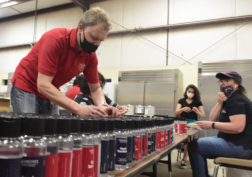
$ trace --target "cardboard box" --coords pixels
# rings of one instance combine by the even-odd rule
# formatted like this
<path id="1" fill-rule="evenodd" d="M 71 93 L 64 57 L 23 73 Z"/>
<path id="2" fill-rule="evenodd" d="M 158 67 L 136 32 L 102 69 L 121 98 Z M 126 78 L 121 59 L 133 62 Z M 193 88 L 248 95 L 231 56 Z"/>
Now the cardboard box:
<path id="1" fill-rule="evenodd" d="M 0 112 L 10 112 L 11 111 L 10 106 L 10 98 L 8 97 L 0 97 Z"/>

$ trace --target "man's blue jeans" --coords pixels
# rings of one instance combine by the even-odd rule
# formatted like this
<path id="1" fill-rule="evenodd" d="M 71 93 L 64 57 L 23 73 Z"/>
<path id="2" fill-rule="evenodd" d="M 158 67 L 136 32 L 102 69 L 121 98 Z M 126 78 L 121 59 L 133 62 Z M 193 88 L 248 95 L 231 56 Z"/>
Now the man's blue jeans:
<path id="1" fill-rule="evenodd" d="M 20 89 L 15 87 L 16 86 L 12 86 L 11 93 L 11 103 L 13 110 L 14 113 L 26 113 L 45 114 L 59 114 L 58 106 L 54 104 L 52 105 L 50 100 L 39 97 L 33 94 Z"/>
<path id="2" fill-rule="evenodd" d="M 190 143 L 188 148 L 190 161 L 193 173 L 193 177 L 208 177 L 207 160 L 206 162 L 206 158 L 213 159 L 217 157 L 229 157 L 238 158 L 251 159 L 252 157 L 252 151 L 250 150 L 246 150 L 241 146 L 235 145 L 221 138 L 215 137 L 206 137 L 204 138 L 200 138 L 197 140 L 195 140 Z"/>

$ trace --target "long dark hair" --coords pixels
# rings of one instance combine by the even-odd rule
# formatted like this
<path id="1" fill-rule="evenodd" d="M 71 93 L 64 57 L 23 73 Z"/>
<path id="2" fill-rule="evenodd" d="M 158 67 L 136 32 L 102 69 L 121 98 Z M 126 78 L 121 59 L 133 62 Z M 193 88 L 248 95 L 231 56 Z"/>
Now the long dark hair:
<path id="1" fill-rule="evenodd" d="M 184 94 L 184 98 L 188 99 L 186 98 L 189 98 L 187 96 L 187 92 L 189 88 L 190 90 L 190 88 L 194 90 L 194 95 L 192 99 L 194 100 L 192 101 L 199 103 L 201 100 L 200 93 L 198 89 L 195 85 L 191 84 L 187 86 L 185 91 Z"/>
<path id="2" fill-rule="evenodd" d="M 80 89 L 83 94 L 90 95 L 90 91 L 88 83 L 86 79 L 84 79 L 84 76 L 80 81 Z"/>
<path id="3" fill-rule="evenodd" d="M 84 78 L 83 74 L 76 76 L 73 82 L 73 86 L 78 85 L 80 86 L 80 83 L 83 78 Z"/>
<path id="4" fill-rule="evenodd" d="M 91 92 L 87 81 L 84 77 L 82 77 L 79 82 L 80 82 L 79 85 L 80 85 L 80 89 L 83 94 L 90 95 Z M 102 85 L 100 86 L 103 87 L 106 83 L 106 81 L 104 76 L 99 72 L 98 71 L 99 80 L 100 80 Z"/>
<path id="5" fill-rule="evenodd" d="M 238 91 L 244 95 L 246 95 L 246 89 L 241 85 L 239 85 L 237 91 Z"/>

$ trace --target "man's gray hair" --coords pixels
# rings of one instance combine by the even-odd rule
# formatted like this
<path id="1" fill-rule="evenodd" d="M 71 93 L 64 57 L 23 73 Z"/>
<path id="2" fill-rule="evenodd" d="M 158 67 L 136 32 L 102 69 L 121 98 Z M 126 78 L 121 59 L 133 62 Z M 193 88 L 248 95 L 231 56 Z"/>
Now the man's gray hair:
<path id="1" fill-rule="evenodd" d="M 84 12 L 83 16 L 80 21 L 79 24 L 83 24 L 84 28 L 88 26 L 94 26 L 98 24 L 102 24 L 104 25 L 104 29 L 105 31 L 109 31 L 110 30 L 112 25 L 111 24 L 110 18 L 107 12 L 104 10 L 98 7 L 97 7 L 89 9 L 85 12 Z"/>

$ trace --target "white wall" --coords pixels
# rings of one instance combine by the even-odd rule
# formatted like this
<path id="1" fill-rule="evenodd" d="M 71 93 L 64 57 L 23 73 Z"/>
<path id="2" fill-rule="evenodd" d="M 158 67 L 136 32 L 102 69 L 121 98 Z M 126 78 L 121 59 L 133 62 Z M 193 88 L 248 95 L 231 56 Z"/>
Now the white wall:
<path id="1" fill-rule="evenodd" d="M 33 32 L 34 21 L 34 17 L 27 17 L 25 18 L 19 19 L 5 22 L 0 24 L 0 47 L 6 47 L 16 45 L 25 44 L 29 44 L 33 42 L 33 38 L 34 30 Z M 37 40 L 47 31 L 54 28 L 73 28 L 77 26 L 82 14 L 82 10 L 76 6 L 75 8 L 71 8 L 48 13 L 39 15 L 38 17 L 37 26 L 36 38 Z M 21 59 L 30 51 L 31 47 L 21 47 L 23 48 L 8 49 L 4 50 L 0 50 L 0 73 L 13 72 Z"/>
<path id="2" fill-rule="evenodd" d="M 252 59 L 251 41 L 252 22 L 246 22 L 240 23 L 211 25 L 187 28 L 183 29 L 170 30 L 167 43 L 167 33 L 164 31 L 159 31 L 152 33 L 144 33 L 131 35 L 113 36 L 107 39 L 99 49 L 100 67 L 105 68 L 121 67 L 162 66 L 166 65 L 166 51 L 168 42 L 168 65 L 195 64 L 201 61 L 231 60 Z M 169 17 L 170 24 L 183 23 L 188 23 L 196 21 L 238 16 L 252 14 L 252 0 L 246 0 L 170 0 L 168 9 L 168 0 L 111 0 L 93 4 L 93 6 L 99 6 L 109 11 L 113 22 L 113 31 L 121 30 L 122 26 L 126 29 L 132 29 L 142 27 L 152 27 L 166 25 Z M 166 14 L 169 9 L 169 15 Z"/>
<path id="3" fill-rule="evenodd" d="M 30 49 L 31 48 L 21 47 L 23 48 L 14 49 L 16 50 L 11 49 L 5 50 L 4 51 L 0 50 L 0 73 L 3 73 L 14 72 L 16 67 L 20 61 L 24 56 L 26 56 Z"/>
<path id="4" fill-rule="evenodd" d="M 168 66 L 175 66 L 184 65 L 190 63 L 194 65 L 202 61 L 252 59 L 252 22 L 244 22 L 242 23 L 232 23 L 213 25 L 209 25 L 172 30 L 170 30 L 168 36 L 166 31 L 147 32 L 127 35 L 120 35 L 108 37 L 99 48 L 97 52 L 99 59 L 99 69 L 109 69 L 118 68 L 123 69 L 148 67 L 165 67 L 167 62 L 167 58 L 166 54 L 168 45 Z M 246 15 L 252 15 L 252 0 L 169 0 L 169 8 L 168 5 L 168 0 L 109 0 L 92 4 L 92 6 L 98 6 L 108 11 L 111 17 L 113 24 L 112 32 L 125 29 L 144 28 L 167 25 L 168 21 L 172 24 L 181 23 L 188 23 L 196 21 Z M 0 47 L 8 46 L 27 43 L 31 43 L 33 39 L 33 29 L 34 17 L 26 17 L 26 18 L 0 23 Z M 76 26 L 82 14 L 82 10 L 77 7 L 38 15 L 38 26 L 36 40 L 38 40 L 44 32 L 57 27 L 61 27 L 72 28 Z M 17 49 L 0 50 L 0 73 L 13 72 L 20 59 L 30 50 L 30 47 Z M 197 79 L 197 74 L 189 76 Z"/>

